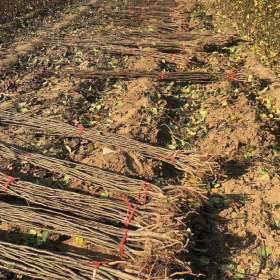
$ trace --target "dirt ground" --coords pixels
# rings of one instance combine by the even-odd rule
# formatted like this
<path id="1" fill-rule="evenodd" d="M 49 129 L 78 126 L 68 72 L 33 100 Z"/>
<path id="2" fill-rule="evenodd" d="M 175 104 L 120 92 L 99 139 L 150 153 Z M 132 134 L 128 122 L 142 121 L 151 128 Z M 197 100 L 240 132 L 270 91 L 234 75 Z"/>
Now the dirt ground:
<path id="1" fill-rule="evenodd" d="M 197 38 L 191 41 L 181 39 L 187 50 L 183 55 L 177 55 L 175 63 L 163 58 L 168 55 L 163 52 L 160 57 L 156 56 L 157 50 L 141 49 L 142 55 L 120 54 L 112 54 L 83 43 L 75 46 L 76 37 L 83 42 L 123 31 L 128 34 L 132 31 L 142 31 L 144 37 L 150 32 L 160 32 L 167 23 L 160 20 L 142 21 L 140 26 L 129 20 L 122 21 L 117 18 L 104 17 L 94 1 L 88 5 L 74 6 L 56 22 L 45 26 L 35 35 L 31 34 L 1 43 L 0 109 L 20 112 L 23 118 L 30 115 L 58 119 L 74 125 L 81 123 L 85 126 L 119 134 L 147 143 L 166 147 L 172 150 L 181 149 L 191 150 L 209 155 L 220 165 L 214 175 L 203 177 L 200 188 L 207 193 L 208 200 L 193 219 L 192 226 L 193 235 L 190 254 L 186 257 L 192 264 L 193 272 L 198 276 L 189 276 L 185 279 L 224 280 L 228 279 L 269 280 L 280 279 L 280 194 L 279 190 L 280 176 L 279 164 L 280 158 L 279 135 L 280 108 L 279 87 L 276 76 L 258 61 L 248 50 L 248 43 L 230 39 L 237 34 L 230 34 L 219 27 L 220 22 L 196 2 L 177 0 L 181 8 L 173 14 L 177 25 L 174 32 L 180 41 L 180 34 L 194 34 Z M 188 183 L 188 178 L 170 166 L 140 157 L 132 153 L 119 152 L 115 147 L 105 148 L 98 144 L 85 141 L 58 139 L 30 134 L 28 130 L 2 127 L 0 131 L 1 140 L 27 147 L 31 146 L 48 155 L 77 161 L 136 178 L 144 178 L 157 184 L 178 183 Z M 174 72 L 175 70 L 230 73 L 233 69 L 242 74 L 242 78 L 231 79 L 226 73 L 220 80 L 209 84 L 156 81 L 146 77 L 130 80 L 103 78 L 85 79 L 60 73 L 71 66 L 78 70 L 106 69 L 113 70 Z M 219 36 L 219 41 L 212 36 Z M 69 45 L 62 43 L 71 41 Z"/>

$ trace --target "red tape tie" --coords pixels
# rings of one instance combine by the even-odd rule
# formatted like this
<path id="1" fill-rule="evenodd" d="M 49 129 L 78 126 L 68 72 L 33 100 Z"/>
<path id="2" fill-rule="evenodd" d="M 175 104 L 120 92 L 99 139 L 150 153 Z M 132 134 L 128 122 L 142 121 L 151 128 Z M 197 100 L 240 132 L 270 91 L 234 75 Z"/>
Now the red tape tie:
<path id="1" fill-rule="evenodd" d="M 159 76 L 160 81 L 161 80 L 164 80 L 165 78 L 165 73 L 163 72 L 161 72 Z"/>
<path id="2" fill-rule="evenodd" d="M 78 132 L 79 134 L 83 134 L 85 131 L 85 127 L 81 124 L 79 124 L 78 127 Z"/>
<path id="3" fill-rule="evenodd" d="M 95 263 L 95 268 L 98 270 L 103 264 L 103 262 L 99 261 L 95 261 L 94 265 Z"/>
<path id="4" fill-rule="evenodd" d="M 124 246 L 128 236 L 129 226 L 134 216 L 136 209 L 136 207 L 133 207 L 131 203 L 127 200 L 128 206 L 128 212 L 127 217 L 125 223 L 125 229 L 120 242 L 119 251 L 121 257 L 123 256 L 124 250 Z"/>
<path id="5" fill-rule="evenodd" d="M 176 158 L 178 154 L 178 151 L 175 151 L 175 152 L 171 154 L 169 158 L 170 158 L 170 160 L 174 166 L 176 164 L 177 160 Z"/>
<path id="6" fill-rule="evenodd" d="M 233 69 L 228 72 L 228 76 L 227 76 L 229 81 L 233 82 L 237 81 L 237 70 L 235 69 Z"/>
<path id="7" fill-rule="evenodd" d="M 11 176 L 8 176 L 7 181 L 4 186 L 3 189 L 4 192 L 8 192 L 10 185 L 14 183 L 15 182 L 15 178 Z"/>
<path id="8" fill-rule="evenodd" d="M 123 256 L 124 251 L 124 247 L 128 234 L 128 228 L 126 228 L 123 234 L 122 238 L 120 242 L 119 252 L 121 257 Z"/>
<path id="9" fill-rule="evenodd" d="M 128 55 L 133 55 L 133 50 L 134 49 L 130 48 L 128 50 Z"/>
<path id="10" fill-rule="evenodd" d="M 176 152 L 173 152 L 169 155 L 168 156 L 163 158 L 164 159 L 171 162 L 173 165 L 176 165 L 177 160 L 176 158 L 178 155 L 179 151 L 174 151 Z"/>
<path id="11" fill-rule="evenodd" d="M 90 262 L 85 262 L 86 265 L 92 267 L 96 269 L 99 269 L 100 267 L 105 265 L 106 263 L 107 262 L 99 261 L 88 261 Z"/>

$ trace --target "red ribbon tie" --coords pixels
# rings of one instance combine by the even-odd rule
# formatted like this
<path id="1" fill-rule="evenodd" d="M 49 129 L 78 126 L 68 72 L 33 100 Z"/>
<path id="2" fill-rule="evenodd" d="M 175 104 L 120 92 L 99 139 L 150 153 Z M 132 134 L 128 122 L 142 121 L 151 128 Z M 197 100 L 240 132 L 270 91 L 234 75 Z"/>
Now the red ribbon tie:
<path id="1" fill-rule="evenodd" d="M 134 49 L 130 48 L 128 50 L 128 55 L 133 55 L 133 50 Z"/>
<path id="2" fill-rule="evenodd" d="M 165 78 L 165 73 L 163 72 L 161 72 L 159 76 L 160 81 L 161 80 L 164 80 Z"/>
<path id="3" fill-rule="evenodd" d="M 124 246 L 128 236 L 129 227 L 132 220 L 134 216 L 136 209 L 136 207 L 133 207 L 131 203 L 127 201 L 128 203 L 128 210 L 127 217 L 125 223 L 125 229 L 120 242 L 119 250 L 120 256 L 123 256 L 124 250 Z"/>
<path id="4" fill-rule="evenodd" d="M 15 182 L 15 178 L 11 176 L 8 176 L 7 181 L 4 186 L 3 189 L 4 192 L 8 192 L 10 185 L 14 183 Z"/>
<path id="5" fill-rule="evenodd" d="M 79 134 L 83 134 L 85 131 L 85 127 L 81 124 L 79 124 L 78 127 L 78 132 Z"/>
<path id="6" fill-rule="evenodd" d="M 228 80 L 232 82 L 237 81 L 237 71 L 238 70 L 234 69 L 228 72 Z"/>
<path id="7" fill-rule="evenodd" d="M 165 159 L 169 161 L 174 165 L 175 165 L 177 161 L 176 157 L 177 157 L 179 151 L 176 151 L 172 153 L 165 158 Z"/>

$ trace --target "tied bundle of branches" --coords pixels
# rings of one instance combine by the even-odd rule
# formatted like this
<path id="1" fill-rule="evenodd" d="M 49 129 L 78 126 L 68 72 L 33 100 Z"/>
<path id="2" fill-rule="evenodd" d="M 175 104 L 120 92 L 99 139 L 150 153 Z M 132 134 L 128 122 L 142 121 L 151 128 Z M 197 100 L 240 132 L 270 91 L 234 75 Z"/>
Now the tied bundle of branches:
<path id="1" fill-rule="evenodd" d="M 119 197 L 124 195 L 136 201 L 143 191 L 144 186 L 148 184 L 149 185 L 149 195 L 151 198 L 159 200 L 163 198 L 162 191 L 159 187 L 141 180 L 131 178 L 86 165 L 49 157 L 40 154 L 32 153 L 28 153 L 13 147 L 11 145 L 0 143 L 0 155 L 5 158 L 12 160 L 19 159 L 23 160 L 36 166 L 53 172 L 63 174 L 73 179 L 77 179 L 81 181 L 85 181 L 91 183 L 95 189 L 97 195 L 106 192 Z"/>
<path id="2" fill-rule="evenodd" d="M 98 142 L 106 146 L 112 146 L 124 151 L 136 152 L 145 157 L 166 162 L 167 163 L 172 165 L 178 169 L 196 177 L 203 176 L 207 172 L 212 172 L 215 165 L 207 160 L 207 156 L 198 154 L 191 151 L 172 151 L 165 148 L 150 145 L 119 135 L 99 131 L 95 129 L 86 129 L 82 127 L 78 128 L 65 123 L 36 117 L 36 118 L 25 116 L 23 119 L 21 114 L 0 110 L 0 124 L 7 124 L 30 128 L 31 129 L 46 135 L 50 135 L 66 137 L 74 137 L 94 142 Z"/>
<path id="3" fill-rule="evenodd" d="M 118 38 L 125 40 L 129 35 L 129 40 L 131 40 L 131 43 L 146 44 L 150 43 L 155 46 L 163 46 L 170 47 L 175 45 L 179 48 L 185 49 L 190 47 L 203 46 L 203 47 L 211 45 L 222 48 L 230 46 L 239 42 L 242 40 L 240 37 L 235 34 L 230 34 L 224 35 L 216 34 L 214 35 L 210 33 L 206 32 L 201 34 L 192 32 L 184 32 L 180 31 L 173 33 L 169 33 L 157 31 L 143 31 L 141 32 L 132 30 L 128 31 L 124 30 L 117 33 Z M 108 35 L 108 41 L 110 39 Z"/>
<path id="4" fill-rule="evenodd" d="M 114 54 L 130 56 L 138 56 L 138 57 L 142 56 L 147 57 L 151 57 L 155 59 L 167 61 L 170 63 L 181 63 L 187 60 L 187 58 L 181 54 L 172 54 L 166 53 L 156 52 L 150 49 L 144 49 L 130 48 L 118 46 L 118 47 L 109 46 L 105 46 L 98 49 L 104 53 Z"/>
<path id="5" fill-rule="evenodd" d="M 75 45 L 83 44 L 87 44 L 91 47 L 104 47 L 109 45 L 114 46 L 122 46 L 130 48 L 147 48 L 156 49 L 157 51 L 171 53 L 185 53 L 188 48 L 193 47 L 198 47 L 201 42 L 191 41 L 187 43 L 183 40 L 184 41 L 176 40 L 177 41 L 166 39 L 161 39 L 145 36 L 141 41 L 141 38 L 132 38 L 126 39 L 128 35 L 118 34 L 117 36 L 113 36 L 113 35 L 105 37 L 100 38 L 93 38 L 92 40 L 77 38 L 79 39 L 72 38 L 64 39 L 61 44 L 77 44 Z M 54 39 L 51 39 L 51 41 L 58 41 Z"/>
<path id="6" fill-rule="evenodd" d="M 118 198 L 126 202 L 128 198 L 135 203 L 139 205 L 140 208 L 150 212 L 146 216 L 144 211 L 140 212 L 141 216 L 141 220 L 137 220 L 135 226 L 142 225 L 147 225 L 152 216 L 151 213 L 158 215 L 162 214 L 161 210 L 159 206 L 168 201 L 168 208 L 176 209 L 179 201 L 186 196 L 189 198 L 194 196 L 197 202 L 203 201 L 203 196 L 196 190 L 190 187 L 170 185 L 160 188 L 152 184 L 145 181 L 132 178 L 106 171 L 101 169 L 86 165 L 57 159 L 34 153 L 28 153 L 11 146 L 12 145 L 0 143 L 0 155 L 4 158 L 11 160 L 20 159 L 33 165 L 50 171 L 54 173 L 58 172 L 76 180 L 85 181 L 92 183 L 95 189 L 95 194 L 107 193 L 109 196 Z M 144 204 L 143 208 L 140 206 Z"/>
<path id="7" fill-rule="evenodd" d="M 226 43 L 229 45 L 241 39 L 234 34 L 222 35 L 215 35 L 208 33 L 202 33 L 200 34 L 192 32 L 182 32 L 170 33 L 159 31 L 141 30 L 141 31 L 129 28 L 123 28 L 119 29 L 114 29 L 114 33 L 110 32 L 103 32 L 102 35 L 96 36 L 91 39 L 82 38 L 84 37 L 71 36 L 63 38 L 63 42 L 73 43 L 88 44 L 92 44 L 103 43 L 103 45 L 107 44 L 124 45 L 132 45 L 139 44 L 136 46 L 143 47 L 150 47 L 159 45 L 162 46 L 181 46 L 184 41 L 186 46 L 195 46 L 194 42 L 198 44 L 205 41 L 205 45 L 209 43 L 209 41 L 223 44 L 224 47 Z M 60 39 L 50 38 L 51 42 L 55 42 Z"/>
<path id="8" fill-rule="evenodd" d="M 155 15 L 161 15 L 163 16 L 170 13 L 178 7 L 178 4 L 175 3 L 170 1 L 169 3 L 165 2 L 165 3 L 161 2 L 161 3 L 157 2 L 151 3 L 140 3 L 139 0 L 136 4 L 131 1 L 119 1 L 117 5 L 114 3 L 105 3 L 102 8 L 103 8 L 101 12 L 102 12 L 103 15 L 109 15 L 113 17 L 114 18 L 123 17 L 121 16 L 129 15 L 134 16 L 133 20 L 130 17 L 130 21 L 134 20 L 136 16 L 140 14 L 142 18 L 143 17 L 147 17 Z"/>
<path id="9" fill-rule="evenodd" d="M 171 219 L 174 218 L 174 214 L 167 214 L 168 218 L 164 217 L 167 223 L 163 224 L 151 222 L 150 227 L 144 227 L 136 230 L 131 226 L 129 220 L 129 228 L 99 222 L 95 222 L 89 219 L 79 218 L 66 214 L 52 210 L 28 206 L 21 206 L 9 204 L 0 201 L 0 222 L 20 227 L 27 230 L 32 229 L 38 231 L 42 229 L 52 231 L 50 233 L 73 237 L 81 237 L 85 239 L 87 243 L 91 245 L 94 251 L 111 255 L 115 258 L 119 256 L 124 257 L 128 262 L 127 266 L 133 266 L 135 261 L 137 263 L 145 262 L 151 250 L 157 254 L 163 253 L 168 254 L 166 249 L 183 251 L 188 244 L 188 233 L 183 227 L 179 228 L 174 221 L 171 225 Z M 130 219 L 134 218 L 135 211 L 131 208 L 129 213 L 124 213 L 124 219 L 129 216 Z M 179 219 L 183 217 L 176 217 Z"/>
<path id="10" fill-rule="evenodd" d="M 171 54 L 188 54 L 190 51 L 190 49 L 182 45 L 172 43 L 164 46 L 160 44 L 153 44 L 149 42 L 145 43 L 136 42 L 132 42 L 127 40 L 121 40 L 117 39 L 114 41 L 102 42 L 95 39 L 91 40 L 86 40 L 74 38 L 69 38 L 62 41 L 60 40 L 55 40 L 51 39 L 45 42 L 45 45 L 49 45 L 50 43 L 55 44 L 58 46 L 71 47 L 80 47 L 86 49 L 92 50 L 93 48 L 101 50 L 108 51 L 116 49 L 122 49 L 127 50 L 122 54 L 130 54 L 131 50 L 133 49 L 141 51 L 145 50 L 149 52 L 149 56 L 152 51 L 155 53 L 155 50 L 159 52 L 158 56 L 163 56 Z"/>
<path id="11" fill-rule="evenodd" d="M 126 16 L 131 18 L 131 16 L 143 18 L 160 18 L 158 19 L 166 18 L 170 18 L 170 15 L 172 10 L 171 9 L 161 10 L 154 10 L 149 7 L 143 8 L 145 7 L 137 8 L 137 7 L 121 9 L 117 7 L 113 10 L 111 9 L 103 10 L 104 14 L 109 15 L 115 17 L 122 17 Z"/>
<path id="12" fill-rule="evenodd" d="M 192 32 L 182 32 L 184 31 L 174 33 L 170 33 L 158 31 L 140 30 L 142 31 L 130 29 L 122 29 L 118 32 L 118 36 L 121 36 L 121 38 L 126 38 L 129 34 L 129 37 L 136 40 L 141 38 L 144 39 L 149 39 L 154 40 L 158 39 L 163 40 L 174 40 L 178 42 L 183 41 L 192 41 L 197 40 L 203 38 L 217 38 L 217 36 L 209 33 L 202 33 L 200 34 Z"/>
<path id="13" fill-rule="evenodd" d="M 129 0 L 131 1 L 122 0 L 124 1 L 118 1 L 119 6 L 119 10 L 126 9 L 130 9 L 143 10 L 148 11 L 146 10 L 166 11 L 176 8 L 177 4 L 176 1 L 152 1 L 148 0 L 146 1 L 140 0 L 135 1 Z M 103 7 L 108 10 L 112 9 L 116 7 L 115 3 L 109 2 L 107 2 L 107 5 Z"/>
<path id="14" fill-rule="evenodd" d="M 98 46 L 104 46 L 110 44 L 116 46 L 140 47 L 144 48 L 152 48 L 156 49 L 160 51 L 165 51 L 169 50 L 171 52 L 171 50 L 184 52 L 187 47 L 194 47 L 198 46 L 201 42 L 201 38 L 205 41 L 209 38 L 213 39 L 213 41 L 219 41 L 220 37 L 224 37 L 226 36 L 216 35 L 203 34 L 200 36 L 196 34 L 184 32 L 169 33 L 161 31 L 157 31 L 143 30 L 139 33 L 138 29 L 128 28 L 115 28 L 113 33 L 111 32 L 102 33 L 101 35 L 95 35 L 92 39 L 88 39 L 74 36 L 63 38 L 63 43 L 67 43 L 69 44 L 73 43 L 78 44 L 90 44 L 91 47 Z M 59 40 L 54 38 L 49 38 L 51 42 L 55 42 Z"/>
<path id="15" fill-rule="evenodd" d="M 128 227 L 114 225 L 98 222 L 83 218 L 79 218 L 66 214 L 52 210 L 28 206 L 20 206 L 9 204 L 4 202 L 0 202 L 0 222 L 20 227 L 24 229 L 44 230 L 48 230 L 55 234 L 77 237 L 82 237 L 92 246 L 95 251 L 109 254 L 115 257 L 121 256 L 125 256 L 127 260 L 133 263 L 137 261 L 141 262 L 152 256 L 147 255 L 152 251 L 157 254 L 164 253 L 166 256 L 169 252 L 165 249 L 171 250 L 170 254 L 173 254 L 172 250 L 180 252 L 187 249 L 189 233 L 182 226 L 179 226 L 177 221 L 172 222 L 172 219 L 177 218 L 182 224 L 183 216 L 179 217 L 174 216 L 174 213 L 168 213 L 158 221 L 151 221 L 150 227 L 145 227 L 135 230 L 130 224 L 130 220 Z M 134 208 L 130 208 L 128 213 L 124 213 L 124 221 L 128 215 L 130 219 L 134 218 L 135 213 Z"/>
<path id="16" fill-rule="evenodd" d="M 18 226 L 27 229 L 32 229 L 39 230 L 46 229 L 51 231 L 51 233 L 76 237 L 82 236 L 88 242 L 93 245 L 95 249 L 99 250 L 103 249 L 108 251 L 114 255 L 118 255 L 119 245 L 123 235 L 123 227 L 119 227 L 104 223 L 98 222 L 83 218 L 79 218 L 66 214 L 52 210 L 34 207 L 13 205 L 0 201 L 0 222 Z M 140 234 L 130 229 L 126 243 L 124 246 L 124 254 L 132 258 L 143 251 L 143 243 L 135 241 Z M 125 220 L 126 213 L 124 213 L 124 218 Z"/>
<path id="17" fill-rule="evenodd" d="M 167 81 L 173 81 L 193 83 L 211 83 L 217 81 L 219 77 L 225 76 L 221 73 L 194 72 L 158 72 L 152 71 L 154 72 L 134 71 L 93 71 L 87 70 L 68 69 L 62 72 L 69 75 L 81 78 L 92 79 L 93 77 L 110 78 L 115 78 L 127 80 L 141 78 L 149 78 L 154 80 Z"/>
<path id="18" fill-rule="evenodd" d="M 0 202 L 0 221 L 11 225 L 18 226 L 24 229 L 32 229 L 38 231 L 45 229 L 49 230 L 53 233 L 62 235 L 83 237 L 92 247 L 91 248 L 103 255 L 105 253 L 115 259 L 119 256 L 125 256 L 125 261 L 120 262 L 125 264 L 124 269 L 128 271 L 135 271 L 140 276 L 142 272 L 151 276 L 145 279 L 153 279 L 154 267 L 156 267 L 156 277 L 162 277 L 171 275 L 174 268 L 186 271 L 190 271 L 188 265 L 180 262 L 177 255 L 187 250 L 189 242 L 190 234 L 184 223 L 184 216 L 176 216 L 170 211 L 155 224 L 140 230 L 135 230 L 129 227 L 125 229 L 110 225 L 94 222 L 86 219 L 78 218 L 50 210 L 25 206 L 18 206 Z"/>
<path id="19" fill-rule="evenodd" d="M 227 35 L 210 35 L 206 33 L 201 35 L 190 33 L 176 33 L 168 35 L 160 32 L 135 32 L 131 31 L 125 32 L 117 30 L 115 34 L 103 34 L 103 36 L 97 36 L 89 40 L 84 38 L 76 37 L 69 37 L 62 39 L 64 40 L 50 38 L 46 44 L 53 43 L 64 46 L 78 46 L 82 47 L 104 49 L 120 47 L 143 49 L 144 48 L 155 49 L 159 52 L 168 53 L 180 53 L 182 54 L 190 52 L 191 49 L 196 49 L 202 51 L 208 51 L 218 49 L 229 46 L 240 41 L 239 37 L 233 34 Z"/>
<path id="20" fill-rule="evenodd" d="M 153 22 L 154 28 L 163 30 L 171 32 L 175 32 L 179 29 L 179 25 L 170 21 L 162 21 L 155 19 L 151 19 L 144 21 L 146 20 L 140 19 L 135 19 L 131 20 L 131 18 L 123 18 L 117 19 L 119 18 L 111 19 L 109 18 L 107 22 L 104 19 L 103 22 L 106 23 L 112 23 L 112 19 L 115 25 L 120 25 L 132 28 L 137 27 L 139 27 L 139 25 L 146 26 L 149 22 L 149 21 Z"/>
<path id="21" fill-rule="evenodd" d="M 61 46 L 69 48 L 80 48 L 85 50 L 89 53 L 94 53 L 95 56 L 97 49 L 100 53 L 115 54 L 129 56 L 145 56 L 152 57 L 159 60 L 163 60 L 167 61 L 171 63 L 178 63 L 186 61 L 187 57 L 180 53 L 176 54 L 177 53 L 168 53 L 158 52 L 153 49 L 145 48 L 132 48 L 123 46 L 103 45 L 99 43 L 94 45 L 90 44 L 86 44 L 78 42 L 73 42 L 69 41 L 58 41 L 54 42 L 57 46 Z M 191 55 L 191 49 L 187 54 Z M 184 52 L 187 53 L 187 50 Z"/>
<path id="22" fill-rule="evenodd" d="M 106 265 L 100 265 L 98 257 L 97 255 L 95 261 L 87 257 L 71 253 L 55 253 L 43 250 L 39 250 L 34 248 L 0 241 L 0 267 L 2 270 L 11 271 L 17 274 L 25 275 L 35 279 L 54 280 L 67 280 L 71 279 L 80 280 L 110 280 L 114 279 L 127 280 L 138 280 L 143 279 L 135 275 L 127 273 L 118 269 L 114 268 L 114 262 L 107 262 Z"/>
<path id="23" fill-rule="evenodd" d="M 155 23 L 160 29 L 164 28 L 164 25 L 168 25 L 170 26 L 177 27 L 176 20 L 184 21 L 184 15 L 178 14 L 175 19 L 172 13 L 174 10 L 159 11 L 155 10 L 133 9 L 121 9 L 117 8 L 113 10 L 109 10 L 104 13 L 104 10 L 102 10 L 102 16 L 105 16 L 107 21 L 120 22 L 125 23 L 129 25 L 135 24 L 135 21 L 141 25 L 148 24 L 149 21 Z"/>
<path id="24" fill-rule="evenodd" d="M 141 18 L 139 19 L 154 18 L 158 19 L 162 21 L 167 18 L 171 18 L 173 22 L 174 20 L 171 16 L 175 13 L 180 16 L 181 14 L 183 18 L 182 10 L 185 12 L 185 9 L 182 9 L 182 4 L 179 2 L 174 1 L 164 2 L 165 1 L 150 3 L 140 3 L 138 2 L 133 4 L 130 0 L 128 3 L 123 2 L 122 4 L 116 7 L 112 5 L 105 6 L 103 10 L 106 14 L 109 14 L 114 17 L 121 15 L 122 16 L 128 15 L 134 19 Z"/>
<path id="25" fill-rule="evenodd" d="M 114 224 L 122 224 L 128 208 L 127 202 L 110 198 L 97 198 L 93 196 L 44 186 L 25 181 L 19 180 L 7 175 L 0 171 L 0 186 L 2 186 L 1 192 L 24 199 L 29 204 L 34 204 L 57 211 L 61 211 L 66 213 L 70 213 L 76 216 L 92 220 L 92 221 L 103 222 Z M 139 225 L 144 226 L 149 224 L 147 223 L 153 219 L 153 210 L 156 216 L 157 208 L 150 204 L 146 205 L 144 210 L 139 206 L 135 214 L 135 218 L 130 224 L 136 228 L 139 228 Z"/>
<path id="26" fill-rule="evenodd" d="M 178 208 L 178 201 L 185 201 L 182 196 L 178 195 L 178 188 L 169 187 L 167 191 L 175 196 L 179 196 L 176 203 L 172 203 L 172 199 L 161 200 L 159 204 L 152 207 L 149 203 L 144 207 L 138 206 L 133 206 L 129 202 L 126 211 L 121 204 L 116 210 L 109 209 L 110 213 L 105 213 L 97 209 L 104 207 L 104 211 L 109 208 L 110 203 L 95 200 L 95 204 L 90 208 L 96 207 L 95 213 L 91 213 L 87 218 L 85 214 L 78 218 L 68 214 L 73 212 L 78 215 L 80 207 L 80 201 L 85 201 L 85 196 L 79 197 L 77 201 L 73 202 L 75 206 L 70 204 L 77 194 L 71 194 L 65 191 L 57 192 L 41 186 L 26 182 L 18 181 L 12 182 L 6 190 L 6 181 L 1 179 L 0 184 L 3 181 L 4 190 L 7 194 L 16 195 L 25 199 L 35 205 L 45 206 L 45 209 L 34 207 L 16 206 L 0 202 L 0 220 L 10 224 L 14 224 L 25 228 L 40 229 L 48 229 L 55 233 L 72 236 L 78 235 L 84 237 L 89 243 L 94 245 L 95 250 L 102 252 L 104 248 L 112 254 L 117 252 L 121 254 L 121 245 L 125 232 L 125 246 L 123 245 L 123 250 L 129 261 L 126 265 L 131 267 L 134 271 L 145 271 L 157 263 L 157 270 L 164 264 L 164 274 L 167 270 L 174 271 L 174 264 L 180 265 L 180 261 L 177 258 L 177 253 L 188 249 L 189 233 L 185 224 L 188 220 L 188 215 L 192 212 Z M 129 224 L 129 230 L 124 232 L 120 222 L 121 218 L 128 217 L 129 210 L 134 209 L 132 218 Z M 121 217 L 117 218 L 114 225 L 110 224 L 109 217 L 113 223 L 113 215 L 110 215 L 111 212 L 118 212 Z M 187 266 L 181 266 L 180 269 L 189 270 Z M 64 202 L 66 198 L 69 203 L 68 207 Z M 194 197 L 198 202 L 202 197 Z M 150 276 L 155 272 L 147 271 Z M 146 220 L 145 225 L 140 226 L 144 220 Z M 153 256 L 157 256 L 156 261 Z M 51 196 L 55 193 L 54 197 Z"/>

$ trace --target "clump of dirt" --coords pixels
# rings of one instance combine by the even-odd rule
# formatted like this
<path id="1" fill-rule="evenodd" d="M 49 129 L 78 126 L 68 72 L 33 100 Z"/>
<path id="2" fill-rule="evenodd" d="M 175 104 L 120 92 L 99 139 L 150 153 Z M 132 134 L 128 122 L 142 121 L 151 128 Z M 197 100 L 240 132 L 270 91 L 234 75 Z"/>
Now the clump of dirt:
<path id="1" fill-rule="evenodd" d="M 156 178 L 155 169 L 157 166 L 157 164 L 151 160 L 142 158 L 140 155 L 136 154 L 121 152 L 117 150 L 113 147 L 109 148 L 97 145 L 87 144 L 86 149 L 80 148 L 76 155 L 71 156 L 72 160 L 107 170 L 128 176 L 145 178 L 151 180 Z"/>

